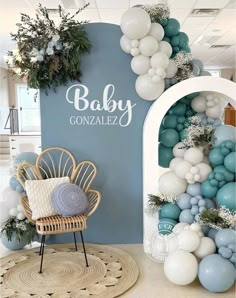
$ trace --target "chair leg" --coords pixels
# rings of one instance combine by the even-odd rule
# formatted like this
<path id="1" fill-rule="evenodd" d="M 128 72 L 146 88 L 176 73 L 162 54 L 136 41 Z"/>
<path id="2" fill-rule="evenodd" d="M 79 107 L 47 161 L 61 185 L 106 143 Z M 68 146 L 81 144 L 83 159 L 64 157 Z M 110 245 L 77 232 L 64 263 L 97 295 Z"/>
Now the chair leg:
<path id="1" fill-rule="evenodd" d="M 45 236 L 46 235 L 42 235 L 41 246 L 41 247 L 40 251 L 41 255 L 40 270 L 39 273 L 42 273 L 43 260 L 44 252 Z"/>
<path id="2" fill-rule="evenodd" d="M 86 263 L 86 267 L 90 267 L 89 266 L 87 258 L 86 251 L 84 243 L 83 234 L 81 230 L 80 233 L 83 247 L 84 254 Z"/>
<path id="3" fill-rule="evenodd" d="M 75 250 L 78 251 L 76 239 L 76 235 L 75 232 L 73 232 L 74 238 Z"/>
<path id="4" fill-rule="evenodd" d="M 39 256 L 41 256 L 42 250 L 42 242 L 43 234 L 41 237 L 41 241 L 39 253 Z"/>

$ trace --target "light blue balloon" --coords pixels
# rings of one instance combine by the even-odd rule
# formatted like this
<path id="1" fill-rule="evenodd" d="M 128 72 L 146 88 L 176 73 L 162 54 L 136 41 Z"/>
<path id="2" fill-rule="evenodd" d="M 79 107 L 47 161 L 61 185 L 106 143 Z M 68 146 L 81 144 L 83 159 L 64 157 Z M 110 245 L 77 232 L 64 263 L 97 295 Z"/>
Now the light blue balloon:
<path id="1" fill-rule="evenodd" d="M 204 287 L 211 292 L 224 292 L 231 288 L 233 286 L 235 279 L 235 269 L 231 262 L 221 257 L 220 255 L 216 254 L 211 254 L 213 255 L 209 255 L 202 260 L 199 265 L 198 275 L 200 282 L 203 286 Z"/>
<path id="2" fill-rule="evenodd" d="M 34 165 L 36 162 L 36 160 L 38 156 L 39 155 L 34 152 L 23 152 L 16 155 L 14 162 L 15 165 L 18 165 L 19 163 L 26 162 Z"/>
<path id="3" fill-rule="evenodd" d="M 233 244 L 229 244 L 228 247 L 228 249 L 229 247 L 234 254 L 236 251 L 236 243 L 231 243 Z"/>
<path id="4" fill-rule="evenodd" d="M 200 76 L 211 76 L 211 73 L 207 71 L 204 71 L 204 70 L 200 72 Z"/>
<path id="5" fill-rule="evenodd" d="M 224 165 L 226 168 L 228 170 L 233 173 L 235 173 L 236 171 L 236 152 L 232 152 L 230 153 L 225 157 L 224 161 Z"/>
<path id="6" fill-rule="evenodd" d="M 215 167 L 219 165 L 222 165 L 224 163 L 224 159 L 225 157 L 221 153 L 220 147 L 218 147 L 214 148 L 214 149 L 210 151 L 209 155 L 209 159 L 211 166 Z"/>
<path id="7" fill-rule="evenodd" d="M 193 71 L 193 75 L 196 77 L 200 75 L 200 68 L 196 65 L 193 63 L 192 62 Z"/>
<path id="8" fill-rule="evenodd" d="M 18 192 L 18 193 L 22 193 L 24 190 L 22 186 L 18 180 L 17 180 L 15 176 L 12 176 L 9 181 L 9 185 L 11 189 Z"/>
<path id="9" fill-rule="evenodd" d="M 236 235 L 236 231 L 235 231 L 232 229 L 223 229 L 218 231 L 215 237 L 215 242 L 217 247 L 219 248 L 223 246 L 226 247 L 231 244 L 233 244 L 235 243 Z"/>
<path id="10" fill-rule="evenodd" d="M 206 198 L 204 199 L 206 203 L 206 207 L 207 209 L 212 208 L 216 208 L 216 206 L 215 202 L 211 199 Z"/>
<path id="11" fill-rule="evenodd" d="M 190 195 L 194 197 L 198 195 L 201 195 L 202 194 L 201 189 L 201 183 L 195 183 L 193 184 L 189 184 L 187 187 L 187 188 L 186 192 Z"/>
<path id="12" fill-rule="evenodd" d="M 234 263 L 235 264 L 234 267 L 236 264 L 236 253 L 233 253 L 231 259 L 230 257 L 230 262 Z"/>
<path id="13" fill-rule="evenodd" d="M 226 259 L 230 259 L 232 256 L 232 252 L 229 248 L 225 247 L 220 247 L 218 251 L 218 252 L 222 257 Z"/>
<path id="14" fill-rule="evenodd" d="M 236 128 L 234 126 L 228 125 L 224 125 L 216 127 L 214 135 L 215 139 L 214 144 L 214 146 L 218 146 L 223 142 L 227 140 L 232 140 L 230 141 L 236 142 Z"/>
<path id="15" fill-rule="evenodd" d="M 206 225 L 201 225 L 202 232 L 203 232 L 205 236 L 207 235 L 210 229 L 210 227 Z"/>
<path id="16" fill-rule="evenodd" d="M 217 193 L 218 189 L 218 187 L 216 186 L 212 186 L 209 181 L 210 180 L 205 180 L 201 185 L 201 191 L 203 195 L 204 196 L 211 199 L 215 197 Z"/>
<path id="17" fill-rule="evenodd" d="M 214 241 L 215 241 L 215 237 L 218 231 L 218 230 L 211 228 L 210 228 L 208 232 L 207 236 L 213 240 Z"/>
<path id="18" fill-rule="evenodd" d="M 202 61 L 201 61 L 197 59 L 193 59 L 192 61 L 192 65 L 194 65 L 200 69 L 200 71 L 203 70 L 204 65 L 203 65 Z"/>
<path id="19" fill-rule="evenodd" d="M 182 210 L 179 217 L 179 222 L 181 223 L 185 223 L 192 224 L 194 221 L 194 217 L 191 213 L 191 210 L 189 209 L 184 209 L 186 210 Z"/>
<path id="20" fill-rule="evenodd" d="M 177 200 L 177 202 L 176 202 L 180 209 L 184 210 L 185 209 L 189 209 L 191 208 L 191 204 L 190 203 L 191 197 L 190 195 L 186 193 L 181 193 L 183 194 L 178 195 Z"/>
<path id="21" fill-rule="evenodd" d="M 217 203 L 219 206 L 223 206 L 229 209 L 236 211 L 236 202 L 235 198 L 236 192 L 236 182 L 230 182 L 221 187 L 220 189 L 217 193 L 216 197 L 217 201 Z"/>
<path id="22" fill-rule="evenodd" d="M 194 216 L 198 214 L 199 213 L 199 209 L 198 206 L 192 206 L 191 210 L 190 210 L 192 215 L 194 215 Z"/>

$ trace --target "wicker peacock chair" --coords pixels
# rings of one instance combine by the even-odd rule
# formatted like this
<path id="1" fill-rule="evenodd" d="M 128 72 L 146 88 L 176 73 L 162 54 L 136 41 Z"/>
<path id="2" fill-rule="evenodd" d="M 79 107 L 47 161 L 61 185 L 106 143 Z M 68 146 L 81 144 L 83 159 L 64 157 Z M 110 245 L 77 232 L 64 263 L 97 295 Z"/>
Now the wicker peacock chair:
<path id="1" fill-rule="evenodd" d="M 24 188 L 25 180 L 38 180 L 68 176 L 70 178 L 70 182 L 78 185 L 86 194 L 89 202 L 89 206 L 86 213 L 82 215 L 68 217 L 64 217 L 60 215 L 45 217 L 34 220 L 32 218 L 32 213 L 27 196 L 21 197 L 21 202 L 24 209 L 24 212 L 29 221 L 35 224 L 37 231 L 41 236 L 41 243 L 39 255 L 41 255 L 40 270 L 39 272 L 42 273 L 45 238 L 46 235 L 59 234 L 73 232 L 74 236 L 75 249 L 77 250 L 76 236 L 75 232 L 80 232 L 84 253 L 87 268 L 88 264 L 82 231 L 87 228 L 87 219 L 96 211 L 101 199 L 100 193 L 97 191 L 89 188 L 96 175 L 96 167 L 91 161 L 82 161 L 76 167 L 76 160 L 70 152 L 62 148 L 56 147 L 45 149 L 38 157 L 35 166 L 28 163 L 21 164 L 17 169 L 17 178 Z"/>

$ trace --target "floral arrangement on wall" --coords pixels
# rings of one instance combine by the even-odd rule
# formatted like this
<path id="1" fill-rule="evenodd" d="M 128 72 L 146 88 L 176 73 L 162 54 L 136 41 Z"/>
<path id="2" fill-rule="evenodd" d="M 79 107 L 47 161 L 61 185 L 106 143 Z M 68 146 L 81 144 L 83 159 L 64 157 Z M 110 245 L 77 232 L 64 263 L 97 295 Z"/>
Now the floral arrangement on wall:
<path id="1" fill-rule="evenodd" d="M 69 13 L 64 13 L 60 5 L 58 10 L 59 18 L 59 24 L 56 24 L 54 20 L 50 18 L 46 7 L 39 5 L 38 14 L 36 14 L 36 18 L 32 18 L 26 14 L 21 13 L 21 22 L 17 24 L 18 30 L 16 34 L 11 33 L 12 40 L 16 42 L 17 48 L 11 51 L 9 51 L 5 59 L 10 71 L 28 81 L 28 87 L 38 89 L 48 90 L 50 88 L 55 88 L 66 83 L 70 80 L 80 80 L 82 74 L 80 69 L 82 56 L 90 52 L 91 45 L 83 25 L 88 21 L 78 21 L 75 19 L 78 14 L 86 8 L 90 4 L 87 4 L 81 8 L 73 15 Z"/>

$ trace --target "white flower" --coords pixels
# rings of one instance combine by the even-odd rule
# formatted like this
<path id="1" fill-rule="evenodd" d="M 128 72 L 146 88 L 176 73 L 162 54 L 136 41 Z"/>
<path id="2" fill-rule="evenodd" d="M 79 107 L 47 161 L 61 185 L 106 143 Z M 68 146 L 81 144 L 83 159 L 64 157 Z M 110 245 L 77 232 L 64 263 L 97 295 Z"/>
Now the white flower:
<path id="1" fill-rule="evenodd" d="M 8 59 L 7 64 L 8 62 L 9 67 L 13 67 L 14 65 L 14 60 L 12 56 L 11 55 Z"/>
<path id="2" fill-rule="evenodd" d="M 37 56 L 38 54 L 38 50 L 35 48 L 33 48 L 30 53 L 31 56 Z"/>
<path id="3" fill-rule="evenodd" d="M 10 57 L 8 55 L 4 55 L 3 57 L 5 62 L 7 63 Z"/>
<path id="4" fill-rule="evenodd" d="M 55 44 L 60 38 L 61 37 L 57 34 L 56 34 L 52 36 L 52 42 L 53 40 Z"/>
<path id="5" fill-rule="evenodd" d="M 55 47 L 56 47 L 57 50 L 61 50 L 62 48 L 62 43 L 61 42 L 57 42 Z"/>
<path id="6" fill-rule="evenodd" d="M 71 45 L 67 42 L 65 43 L 63 43 L 63 45 L 65 48 L 66 49 L 70 49 L 71 47 Z"/>
<path id="7" fill-rule="evenodd" d="M 52 39 L 48 44 L 48 48 L 52 48 L 55 44 L 55 43 Z"/>
<path id="8" fill-rule="evenodd" d="M 22 73 L 22 72 L 21 68 L 14 68 L 14 72 L 18 75 L 21 75 Z"/>
<path id="9" fill-rule="evenodd" d="M 19 54 L 15 56 L 15 60 L 19 62 L 23 62 L 21 61 L 23 60 L 20 54 Z"/>
<path id="10" fill-rule="evenodd" d="M 54 53 L 54 52 L 53 48 L 48 48 L 47 47 L 46 52 L 48 55 L 53 55 Z"/>
<path id="11" fill-rule="evenodd" d="M 44 60 L 44 57 L 41 55 L 39 55 L 36 57 L 38 62 L 39 60 L 40 62 Z"/>
<path id="12" fill-rule="evenodd" d="M 18 55 L 19 53 L 19 49 L 17 48 L 12 50 L 13 55 Z"/>
<path id="13" fill-rule="evenodd" d="M 37 57 L 31 57 L 30 61 L 33 63 L 36 63 L 37 61 Z"/>

